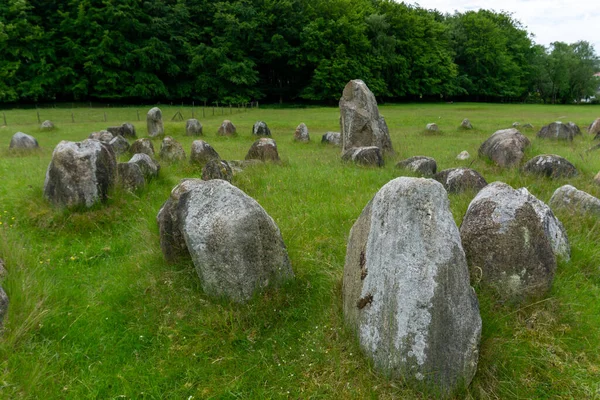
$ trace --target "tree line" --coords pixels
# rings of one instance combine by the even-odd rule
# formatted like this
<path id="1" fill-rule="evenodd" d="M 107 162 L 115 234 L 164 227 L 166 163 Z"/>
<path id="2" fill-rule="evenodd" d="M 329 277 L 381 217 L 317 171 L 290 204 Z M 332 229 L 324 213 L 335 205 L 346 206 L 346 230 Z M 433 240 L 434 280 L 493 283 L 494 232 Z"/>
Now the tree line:
<path id="1" fill-rule="evenodd" d="M 592 75 L 600 70 L 599 60 L 592 45 L 584 41 L 571 44 L 557 42 L 548 47 L 536 45 L 525 28 L 509 14 L 484 10 L 450 14 L 385 0 L 0 0 L 0 102 L 76 101 L 93 100 L 124 101 L 191 100 L 237 104 L 253 100 L 334 102 L 338 100 L 342 89 L 349 79 L 359 78 L 365 81 L 377 97 L 386 100 L 432 99 L 490 101 L 572 102 L 595 94 L 600 84 Z"/>

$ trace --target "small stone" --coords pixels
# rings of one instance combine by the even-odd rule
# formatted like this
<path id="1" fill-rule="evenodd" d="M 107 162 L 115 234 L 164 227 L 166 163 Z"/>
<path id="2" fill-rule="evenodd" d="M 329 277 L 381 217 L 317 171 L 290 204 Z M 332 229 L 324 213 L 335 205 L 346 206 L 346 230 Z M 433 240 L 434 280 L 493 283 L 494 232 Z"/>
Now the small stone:
<path id="1" fill-rule="evenodd" d="M 261 121 L 257 121 L 253 126 L 252 133 L 253 135 L 260 136 L 271 136 L 271 134 L 270 130 L 265 122 Z"/>
<path id="2" fill-rule="evenodd" d="M 396 164 L 396 168 L 407 169 L 411 171 L 427 177 L 434 175 L 437 171 L 437 164 L 434 158 L 423 156 L 415 156 L 401 161 Z"/>
<path id="3" fill-rule="evenodd" d="M 520 125 L 520 123 L 518 122 L 513 122 L 512 127 L 514 128 L 518 128 Z"/>
<path id="4" fill-rule="evenodd" d="M 470 154 L 465 150 L 458 154 L 456 158 L 458 160 L 466 160 L 470 158 Z"/>
<path id="5" fill-rule="evenodd" d="M 310 141 L 309 132 L 307 127 L 305 123 L 300 123 L 297 127 L 294 133 L 294 140 L 300 142 L 308 142 Z"/>
<path id="6" fill-rule="evenodd" d="M 162 118 L 162 112 L 158 107 L 154 107 L 148 111 L 147 116 L 147 126 L 148 136 L 153 137 L 158 137 L 164 135 L 164 130 Z"/>
<path id="7" fill-rule="evenodd" d="M 231 167 L 226 161 L 213 159 L 213 160 L 208 161 L 202 170 L 202 179 L 206 181 L 213 179 L 221 179 L 226 181 L 231 182 L 233 177 L 233 172 Z"/>
<path id="8" fill-rule="evenodd" d="M 107 131 L 109 132 L 116 136 L 120 135 L 124 137 L 128 137 L 135 138 L 136 136 L 136 131 L 134 125 L 130 123 L 124 123 L 120 126 L 107 127 Z"/>
<path id="9" fill-rule="evenodd" d="M 138 153 L 133 156 L 128 162 L 137 164 L 142 172 L 146 180 L 150 180 L 154 178 L 158 177 L 160 169 L 160 164 L 154 160 L 146 154 L 142 153 Z"/>
<path id="10" fill-rule="evenodd" d="M 40 129 L 43 130 L 52 130 L 56 127 L 55 126 L 52 121 L 48 120 L 46 120 L 41 124 Z"/>
<path id="11" fill-rule="evenodd" d="M 368 147 L 364 147 L 352 148 L 345 151 L 342 156 L 342 161 L 352 162 L 361 165 L 366 166 L 370 166 L 383 167 L 384 163 L 383 157 L 380 148 L 376 146 L 370 146 Z"/>
<path id="12" fill-rule="evenodd" d="M 465 118 L 462 122 L 461 124 L 461 128 L 471 130 L 469 129 L 473 129 L 473 127 L 469 119 Z"/>
<path id="13" fill-rule="evenodd" d="M 273 139 L 269 138 L 261 138 L 255 141 L 249 150 L 245 158 L 247 160 L 254 159 L 264 161 L 280 161 L 279 157 L 276 143 Z"/>
<path id="14" fill-rule="evenodd" d="M 167 136 L 162 140 L 159 156 L 161 160 L 172 162 L 173 161 L 178 161 L 185 160 L 186 156 L 183 148 L 181 144 L 173 139 L 172 137 Z"/>
<path id="15" fill-rule="evenodd" d="M 322 137 L 321 143 L 327 144 L 331 144 L 337 146 L 341 146 L 341 133 L 337 132 L 332 132 L 330 131 L 325 133 Z"/>
<path id="16" fill-rule="evenodd" d="M 141 138 L 134 141 L 129 150 L 131 154 L 136 154 L 141 153 L 146 154 L 152 157 L 155 155 L 154 148 L 153 144 L 151 140 L 146 138 Z"/>
<path id="17" fill-rule="evenodd" d="M 231 136 L 236 134 L 236 128 L 233 123 L 229 120 L 224 120 L 218 130 L 218 135 L 225 136 Z"/>
<path id="18" fill-rule="evenodd" d="M 38 149 L 39 145 L 37 141 L 34 137 L 29 135 L 22 132 L 18 132 L 13 135 L 10 142 L 9 149 L 16 150 L 29 150 Z"/>
<path id="19" fill-rule="evenodd" d="M 127 162 L 129 163 L 120 163 L 117 165 L 118 179 L 119 185 L 124 189 L 128 191 L 134 192 L 144 187 L 145 185 L 145 178 L 143 173 L 139 165 L 135 163 Z"/>
<path id="20" fill-rule="evenodd" d="M 442 184 L 449 193 L 460 193 L 466 191 L 479 191 L 487 185 L 486 181 L 477 171 L 467 168 L 454 168 L 441 171 L 434 175 L 433 178 Z"/>
<path id="21" fill-rule="evenodd" d="M 202 140 L 196 140 L 192 143 L 190 157 L 190 162 L 203 167 L 208 161 L 213 160 L 220 160 L 220 156 L 212 146 L 206 142 Z"/>
<path id="22" fill-rule="evenodd" d="M 93 139 L 98 140 L 105 143 L 110 143 L 113 138 L 114 138 L 113 134 L 106 130 L 102 130 L 98 132 L 93 132 L 89 135 L 88 139 Z"/>
<path id="23" fill-rule="evenodd" d="M 119 135 L 116 135 L 109 143 L 115 153 L 116 156 L 119 156 L 128 152 L 130 147 L 130 145 L 128 141 L 123 136 Z"/>
<path id="24" fill-rule="evenodd" d="M 570 121 L 570 122 L 567 123 L 567 125 L 573 132 L 573 133 L 575 136 L 583 134 L 581 132 L 581 131 L 580 127 L 575 123 Z"/>
<path id="25" fill-rule="evenodd" d="M 189 136 L 198 136 L 202 135 L 203 126 L 202 125 L 197 119 L 188 119 L 186 123 L 186 135 Z"/>
<path id="26" fill-rule="evenodd" d="M 528 123 L 527 123 L 523 125 L 522 128 L 523 129 L 532 129 L 534 128 L 532 124 Z"/>
<path id="27" fill-rule="evenodd" d="M 538 155 L 527 162 L 523 167 L 523 171 L 527 173 L 546 176 L 553 179 L 560 178 L 566 178 L 575 176 L 578 172 L 574 165 L 564 158 L 557 155 Z"/>
<path id="28" fill-rule="evenodd" d="M 426 126 L 426 130 L 428 131 L 432 131 L 436 132 L 439 131 L 439 128 L 437 124 L 435 123 L 428 123 Z"/>

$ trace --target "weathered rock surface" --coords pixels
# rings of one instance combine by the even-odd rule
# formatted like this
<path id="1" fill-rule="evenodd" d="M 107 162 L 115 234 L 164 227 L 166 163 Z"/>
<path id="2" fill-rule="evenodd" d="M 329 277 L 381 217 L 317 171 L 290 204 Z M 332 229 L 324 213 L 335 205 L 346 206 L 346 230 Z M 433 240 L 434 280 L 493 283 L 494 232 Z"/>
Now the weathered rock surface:
<path id="1" fill-rule="evenodd" d="M 163 140 L 161 144 L 161 148 L 159 154 L 159 159 L 167 161 L 178 161 L 185 160 L 186 156 L 182 145 L 170 136 L 166 136 Z"/>
<path id="2" fill-rule="evenodd" d="M 220 126 L 218 130 L 218 134 L 222 136 L 228 136 L 235 135 L 236 133 L 236 128 L 233 123 L 229 120 L 224 120 L 222 124 Z"/>
<path id="3" fill-rule="evenodd" d="M 145 178 L 143 173 L 140 167 L 137 163 L 127 162 L 129 163 L 118 163 L 117 168 L 118 183 L 123 189 L 134 192 L 144 187 L 145 185 Z"/>
<path id="4" fill-rule="evenodd" d="M 201 122 L 196 119 L 188 119 L 186 123 L 186 135 L 189 136 L 198 136 L 202 135 L 203 131 L 202 133 L 203 128 Z"/>
<path id="5" fill-rule="evenodd" d="M 239 303 L 247 302 L 255 294 L 268 286 L 277 286 L 287 280 L 294 278 L 287 252 L 278 227 L 273 220 L 258 203 L 239 189 L 222 180 L 201 181 L 197 180 L 185 180 L 173 190 L 171 196 L 159 212 L 157 218 L 161 236 L 161 247 L 167 260 L 174 261 L 191 257 L 201 281 L 204 291 L 210 296 L 226 298 Z"/>
<path id="6" fill-rule="evenodd" d="M 3 326 L 3 322 L 8 310 L 9 303 L 9 299 L 6 293 L 2 287 L 1 285 L 0 288 L 0 328 L 1 330 Z"/>
<path id="7" fill-rule="evenodd" d="M 29 135 L 22 132 L 16 132 L 12 137 L 9 145 L 9 149 L 20 150 L 30 150 L 39 148 L 39 145 L 37 141 L 34 137 Z"/>
<path id="8" fill-rule="evenodd" d="M 343 304 L 345 321 L 357 334 L 361 348 L 376 368 L 396 378 L 400 377 L 422 389 L 424 387 L 435 393 L 447 395 L 459 386 L 469 384 L 477 369 L 479 344 L 482 326 L 477 298 L 469 283 L 468 270 L 458 231 L 449 208 L 448 196 L 440 184 L 430 179 L 412 178 L 397 178 L 385 185 L 365 208 L 352 228 L 348 242 L 343 281 Z"/>
<path id="9" fill-rule="evenodd" d="M 128 152 L 130 148 L 130 145 L 128 141 L 123 136 L 119 135 L 116 135 L 109 143 L 110 145 L 117 156 L 124 154 Z"/>
<path id="10" fill-rule="evenodd" d="M 461 123 L 460 127 L 464 129 L 473 129 L 473 127 L 469 119 L 465 118 Z"/>
<path id="11" fill-rule="evenodd" d="M 365 147 L 351 148 L 345 151 L 342 156 L 342 161 L 353 162 L 360 165 L 369 166 L 373 166 L 382 167 L 384 164 L 384 160 L 380 148 L 376 146 Z"/>
<path id="12" fill-rule="evenodd" d="M 426 126 L 426 130 L 431 131 L 435 131 L 435 132 L 439 131 L 439 128 L 437 124 L 435 123 L 428 123 Z"/>
<path id="13" fill-rule="evenodd" d="M 309 132 L 307 127 L 305 123 L 300 123 L 295 130 L 294 135 L 294 139 L 295 141 L 304 142 L 309 142 L 310 140 Z"/>
<path id="14" fill-rule="evenodd" d="M 53 151 L 52 159 L 47 170 L 44 186 L 44 195 L 54 205 L 60 207 L 67 207 L 80 206 L 91 207 L 95 202 L 106 200 L 109 189 L 115 184 L 117 164 L 115 155 L 110 145 L 91 139 L 87 139 L 81 142 L 61 141 Z"/>
<path id="15" fill-rule="evenodd" d="M 577 170 L 574 165 L 564 158 L 557 155 L 538 155 L 527 162 L 523 167 L 523 171 L 527 173 L 546 176 L 550 178 L 568 178 L 577 175 Z"/>
<path id="16" fill-rule="evenodd" d="M 158 137 L 164 135 L 164 130 L 162 118 L 162 112 L 158 107 L 154 107 L 148 111 L 147 116 L 147 126 L 148 136 L 153 137 Z"/>
<path id="17" fill-rule="evenodd" d="M 267 125 L 264 121 L 257 121 L 253 126 L 252 133 L 253 135 L 260 136 L 271 136 L 271 134 L 270 130 Z"/>
<path id="18" fill-rule="evenodd" d="M 56 127 L 55 126 L 52 121 L 48 120 L 46 120 L 41 124 L 40 129 L 43 130 L 52 130 Z"/>
<path id="19" fill-rule="evenodd" d="M 530 146 L 530 142 L 528 138 L 521 134 L 518 130 L 514 129 L 506 129 L 497 131 L 482 144 L 479 149 L 479 155 L 490 159 L 496 164 L 501 167 L 508 168 L 519 165 L 523 159 L 525 149 Z"/>
<path id="20" fill-rule="evenodd" d="M 136 138 L 136 131 L 134 125 L 130 123 L 124 123 L 120 126 L 107 127 L 107 131 L 111 133 L 115 136 L 122 135 L 120 136 L 127 137 Z"/>
<path id="21" fill-rule="evenodd" d="M 470 190 L 471 191 L 478 191 L 487 185 L 486 181 L 477 171 L 467 168 L 454 168 L 441 171 L 434 175 L 433 178 L 442 184 L 447 191 L 451 193 L 458 193 Z"/>
<path id="22" fill-rule="evenodd" d="M 537 133 L 537 137 L 542 138 L 565 140 L 572 141 L 575 135 L 573 131 L 568 125 L 563 123 L 559 121 L 557 121 L 542 127 L 541 130 Z"/>
<path id="23" fill-rule="evenodd" d="M 383 115 L 379 116 L 378 124 L 381 135 L 382 141 L 382 147 L 380 147 L 383 153 L 389 152 L 391 154 L 395 154 L 392 145 L 391 138 L 389 133 L 389 129 L 386 121 Z"/>
<path id="24" fill-rule="evenodd" d="M 110 143 L 113 138 L 114 138 L 113 134 L 106 130 L 102 130 L 98 132 L 92 132 L 88 137 L 88 139 L 91 139 L 98 140 L 105 143 Z"/>
<path id="25" fill-rule="evenodd" d="M 215 159 L 208 161 L 202 170 L 202 179 L 206 181 L 214 179 L 219 179 L 231 182 L 233 177 L 233 172 L 230 166 L 227 161 Z"/>
<path id="26" fill-rule="evenodd" d="M 154 160 L 146 154 L 142 153 L 136 153 L 127 163 L 133 163 L 137 164 L 140 168 L 146 180 L 150 180 L 154 178 L 158 177 L 160 169 L 160 164 Z"/>
<path id="27" fill-rule="evenodd" d="M 566 210 L 573 214 L 589 214 L 597 216 L 600 216 L 600 199 L 593 196 L 570 185 L 564 185 L 556 190 L 550 199 L 549 204 L 554 210 L 561 209 Z"/>
<path id="28" fill-rule="evenodd" d="M 396 164 L 396 168 L 407 169 L 413 172 L 421 174 L 423 176 L 429 177 L 433 175 L 437 172 L 437 164 L 434 158 L 423 156 L 415 156 L 401 161 Z"/>
<path id="29" fill-rule="evenodd" d="M 570 121 L 570 122 L 567 123 L 567 125 L 571 130 L 573 132 L 574 136 L 580 135 L 582 134 L 581 131 L 580 127 L 575 123 Z"/>
<path id="30" fill-rule="evenodd" d="M 520 123 L 518 122 L 514 122 L 512 125 L 513 128 L 518 128 L 520 125 Z"/>
<path id="31" fill-rule="evenodd" d="M 337 132 L 332 132 L 330 131 L 323 134 L 322 138 L 321 143 L 330 144 L 337 146 L 341 146 L 341 133 Z"/>
<path id="32" fill-rule="evenodd" d="M 378 109 L 376 100 L 373 94 L 362 80 L 352 80 L 345 87 L 339 102 L 340 112 L 340 122 L 342 142 L 342 153 L 352 148 L 376 146 L 383 152 L 393 152 L 391 140 L 387 131 L 383 128 Z"/>
<path id="33" fill-rule="evenodd" d="M 270 138 L 261 138 L 253 143 L 246 156 L 245 159 L 248 160 L 254 159 L 264 161 L 279 161 L 280 159 L 278 153 L 276 142 Z"/>
<path id="34" fill-rule="evenodd" d="M 458 160 L 462 160 L 462 161 L 466 160 L 470 158 L 470 154 L 465 150 L 458 154 L 456 158 Z"/>
<path id="35" fill-rule="evenodd" d="M 227 161 L 228 164 L 231 168 L 234 174 L 237 173 L 241 172 L 245 169 L 252 166 L 259 165 L 263 164 L 263 162 L 259 160 L 256 160 L 252 159 L 250 160 L 233 160 Z"/>
<path id="36" fill-rule="evenodd" d="M 524 189 L 518 191 L 501 182 L 494 182 L 479 192 L 469 206 L 460 228 L 462 241 L 470 269 L 472 281 L 478 282 L 493 289 L 502 300 L 517 302 L 545 295 L 551 287 L 556 269 L 556 260 L 551 241 L 547 235 L 543 221 L 536 210 L 540 204 Z"/>
<path id="37" fill-rule="evenodd" d="M 591 134 L 596 135 L 600 134 L 600 118 L 598 118 L 592 122 L 588 128 L 588 133 Z"/>
<path id="38" fill-rule="evenodd" d="M 212 146 L 206 142 L 202 140 L 196 140 L 192 143 L 190 157 L 190 162 L 197 165 L 204 166 L 208 161 L 213 160 L 219 160 L 220 156 Z"/>
<path id="39" fill-rule="evenodd" d="M 131 154 L 136 154 L 141 153 L 146 154 L 152 157 L 155 155 L 154 147 L 152 141 L 146 138 L 141 138 L 134 141 L 129 150 Z"/>
<path id="40" fill-rule="evenodd" d="M 4 260 L 0 258 L 0 278 L 3 278 L 7 275 L 7 271 L 5 265 Z"/>

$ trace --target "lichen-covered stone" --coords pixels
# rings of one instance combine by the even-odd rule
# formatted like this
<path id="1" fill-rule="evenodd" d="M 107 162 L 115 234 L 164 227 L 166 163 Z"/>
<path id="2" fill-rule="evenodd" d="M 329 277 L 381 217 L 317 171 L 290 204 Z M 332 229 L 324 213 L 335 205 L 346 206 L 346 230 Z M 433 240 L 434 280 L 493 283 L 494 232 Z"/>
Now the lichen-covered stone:
<path id="1" fill-rule="evenodd" d="M 537 137 L 542 138 L 572 141 L 576 133 L 568 125 L 558 121 L 557 121 L 542 127 L 540 131 L 537 133 Z"/>
<path id="2" fill-rule="evenodd" d="M 110 143 L 113 138 L 114 138 L 113 134 L 106 130 L 102 130 L 98 132 L 92 132 L 88 137 L 88 139 L 93 139 L 98 140 L 105 143 Z"/>
<path id="3" fill-rule="evenodd" d="M 267 124 L 263 121 L 257 121 L 253 126 L 252 133 L 253 135 L 258 136 L 266 136 L 270 137 L 271 135 L 270 129 L 268 128 Z"/>
<path id="4" fill-rule="evenodd" d="M 434 158 L 423 156 L 415 156 L 401 161 L 396 164 L 396 168 L 407 169 L 411 171 L 419 174 L 423 176 L 429 177 L 433 175 L 437 172 L 437 164 Z"/>
<path id="5" fill-rule="evenodd" d="M 108 127 L 106 130 L 114 135 L 115 137 L 119 135 L 123 136 L 124 138 L 128 137 L 135 138 L 136 136 L 136 131 L 134 125 L 130 123 L 124 123 L 120 126 L 118 126 Z"/>
<path id="6" fill-rule="evenodd" d="M 521 134 L 518 130 L 514 129 L 506 129 L 497 131 L 482 144 L 479 149 L 479 155 L 490 159 L 496 164 L 501 167 L 509 168 L 520 164 L 524 156 L 525 149 L 530 146 L 530 142 L 528 138 Z"/>
<path id="7" fill-rule="evenodd" d="M 190 158 L 190 162 L 203 167 L 208 161 L 213 160 L 219 160 L 220 156 L 212 146 L 206 142 L 202 140 L 194 140 L 191 147 Z"/>
<path id="8" fill-rule="evenodd" d="M 376 146 L 365 147 L 351 148 L 345 151 L 342 156 L 342 160 L 348 162 L 352 162 L 356 164 L 367 166 L 372 166 L 383 167 L 384 161 L 380 148 Z"/>
<path id="9" fill-rule="evenodd" d="M 147 116 L 147 129 L 149 137 L 158 137 L 164 135 L 164 128 L 162 118 L 162 112 L 158 107 L 154 107 L 148 111 Z"/>
<path id="10" fill-rule="evenodd" d="M 109 189 L 113 186 L 116 178 L 117 163 L 115 155 L 110 145 L 91 139 L 87 139 L 81 142 L 61 141 L 53 151 L 52 158 L 47 170 L 44 186 L 44 195 L 54 205 L 60 207 L 66 207 L 81 206 L 90 207 L 98 201 L 102 201 L 107 198 Z"/>
<path id="11" fill-rule="evenodd" d="M 460 127 L 468 130 L 473 129 L 473 127 L 469 119 L 465 118 L 461 123 Z"/>
<path id="12" fill-rule="evenodd" d="M 146 138 L 141 138 L 134 141 L 129 150 L 131 154 L 136 154 L 141 153 L 149 155 L 150 157 L 154 157 L 155 153 L 153 144 L 151 140 Z"/>
<path id="13" fill-rule="evenodd" d="M 4 319 L 7 313 L 9 304 L 9 299 L 7 295 L 2 286 L 0 286 L 0 330 L 2 329 L 3 325 Z"/>
<path id="14" fill-rule="evenodd" d="M 234 124 L 229 120 L 224 120 L 220 126 L 218 130 L 218 135 L 225 136 L 231 136 L 236 134 L 236 128 Z"/>
<path id="15" fill-rule="evenodd" d="M 592 122 L 588 128 L 588 133 L 591 134 L 596 135 L 600 134 L 600 118 L 598 118 Z"/>
<path id="16" fill-rule="evenodd" d="M 119 135 L 116 135 L 109 143 L 116 155 L 119 156 L 128 152 L 130 148 L 130 145 L 128 141 L 123 136 Z"/>
<path id="17" fill-rule="evenodd" d="M 230 166 L 227 161 L 214 159 L 209 161 L 208 161 L 202 170 L 202 179 L 206 181 L 207 180 L 218 179 L 225 180 L 231 183 L 233 176 L 233 172 Z"/>
<path id="18" fill-rule="evenodd" d="M 457 155 L 456 159 L 459 160 L 463 161 L 469 159 L 470 157 L 470 156 L 469 152 L 465 150 L 466 151 L 463 151 Z"/>
<path id="19" fill-rule="evenodd" d="M 524 188 L 518 191 L 501 182 L 495 182 L 480 191 L 470 204 L 460 228 L 462 241 L 469 265 L 472 281 L 493 289 L 500 299 L 518 303 L 533 298 L 544 296 L 551 287 L 557 265 L 552 243 L 546 231 L 545 222 L 553 219 L 543 219 L 538 212 L 540 204 Z"/>
<path id="20" fill-rule="evenodd" d="M 579 126 L 575 123 L 571 121 L 567 123 L 567 125 L 572 131 L 574 135 L 574 136 L 581 135 L 581 130 Z"/>
<path id="21" fill-rule="evenodd" d="M 41 124 L 40 129 L 43 130 L 52 130 L 56 127 L 55 126 L 53 122 L 49 120 L 46 120 Z"/>
<path id="22" fill-rule="evenodd" d="M 186 122 L 186 135 L 189 136 L 198 136 L 202 135 L 203 126 L 202 125 L 197 119 L 188 119 Z"/>
<path id="23" fill-rule="evenodd" d="M 426 130 L 430 131 L 434 131 L 435 132 L 439 131 L 439 128 L 437 124 L 435 123 L 428 123 L 426 126 Z"/>
<path id="24" fill-rule="evenodd" d="M 146 180 L 150 180 L 154 178 L 158 177 L 160 169 L 160 164 L 154 160 L 146 154 L 142 153 L 136 153 L 127 163 L 133 163 L 137 164 L 140 168 Z"/>
<path id="25" fill-rule="evenodd" d="M 170 136 L 166 136 L 163 140 L 161 144 L 161 148 L 159 154 L 159 158 L 162 160 L 171 162 L 172 161 L 178 161 L 185 160 L 186 156 L 182 145 Z"/>
<path id="26" fill-rule="evenodd" d="M 309 142 L 310 138 L 308 128 L 305 123 L 300 123 L 295 130 L 294 135 L 294 140 L 300 142 Z"/>
<path id="27" fill-rule="evenodd" d="M 453 168 L 441 171 L 435 174 L 433 178 L 442 184 L 447 191 L 451 193 L 458 193 L 466 191 L 478 191 L 487 185 L 487 181 L 476 171 L 468 168 Z"/>
<path id="28" fill-rule="evenodd" d="M 33 136 L 26 134 L 22 132 L 16 132 L 12 137 L 9 145 L 9 149 L 16 150 L 31 150 L 39 148 L 39 145 L 37 141 Z"/>
<path id="29" fill-rule="evenodd" d="M 269 138 L 261 138 L 253 143 L 246 156 L 245 159 L 248 160 L 254 159 L 264 161 L 278 161 L 280 160 L 276 143 L 273 139 Z"/>
<path id="30" fill-rule="evenodd" d="M 127 162 L 129 163 L 118 163 L 117 168 L 118 184 L 124 189 L 133 192 L 137 191 L 145 186 L 145 178 L 141 168 L 137 163 Z"/>
<path id="31" fill-rule="evenodd" d="M 557 155 L 538 155 L 530 160 L 523 166 L 523 170 L 527 173 L 545 176 L 551 178 L 568 178 L 577 175 L 577 170 L 574 165 L 564 158 Z"/>
<path id="32" fill-rule="evenodd" d="M 549 201 L 549 205 L 555 210 L 560 209 L 576 215 L 583 215 L 587 214 L 596 216 L 600 216 L 600 200 L 586 192 L 577 189 L 571 185 L 564 185 L 556 190 Z"/>
<path id="33" fill-rule="evenodd" d="M 327 144 L 331 144 L 337 146 L 341 146 L 341 133 L 337 132 L 332 132 L 330 131 L 323 134 L 322 138 L 321 143 Z"/>
<path id="34" fill-rule="evenodd" d="M 468 269 L 459 234 L 451 213 L 447 193 L 440 184 L 430 179 L 414 178 L 397 178 L 384 186 L 367 205 L 352 228 L 348 242 L 343 281 L 343 306 L 345 322 L 357 335 L 361 348 L 378 370 L 439 395 L 449 395 L 458 387 L 467 387 L 477 370 L 479 344 L 482 326 L 477 298 L 469 283 Z"/>

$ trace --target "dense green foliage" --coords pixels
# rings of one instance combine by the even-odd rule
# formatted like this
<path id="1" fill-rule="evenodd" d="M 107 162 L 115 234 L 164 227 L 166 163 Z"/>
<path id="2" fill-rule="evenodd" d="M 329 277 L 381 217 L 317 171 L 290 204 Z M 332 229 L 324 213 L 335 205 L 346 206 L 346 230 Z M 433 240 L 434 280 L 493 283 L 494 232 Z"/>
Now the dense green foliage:
<path id="1" fill-rule="evenodd" d="M 292 101 L 297 100 L 330 101 L 337 100 L 344 85 L 351 79 L 362 78 L 380 99 L 462 99 L 504 101 L 534 101 L 571 102 L 593 94 L 600 84 L 591 77 L 600 68 L 594 49 L 586 41 L 573 44 L 554 43 L 549 50 L 533 43 L 528 32 L 509 14 L 483 10 L 449 15 L 388 0 L 125 0 L 1 0 L 0 5 L 0 102 L 106 99 L 121 101 L 190 99 L 233 104 L 262 99 L 269 101 Z"/>

